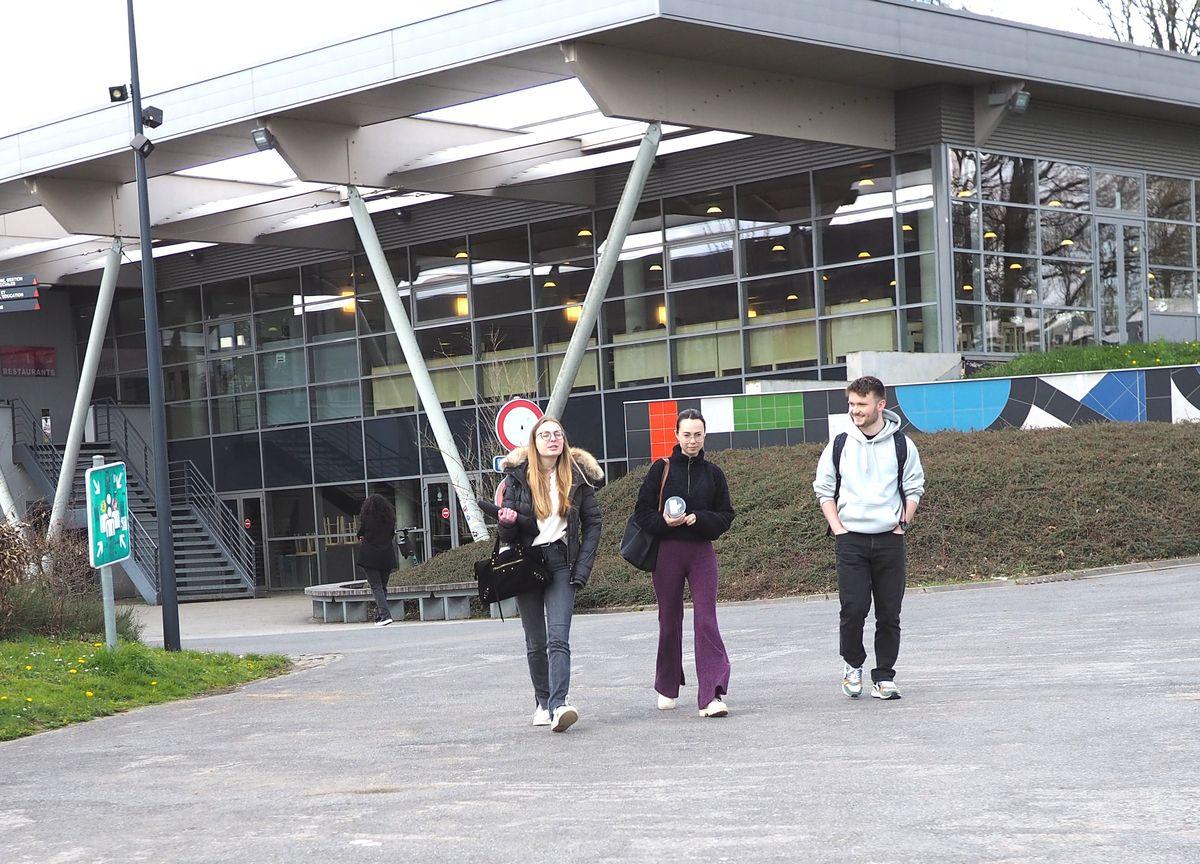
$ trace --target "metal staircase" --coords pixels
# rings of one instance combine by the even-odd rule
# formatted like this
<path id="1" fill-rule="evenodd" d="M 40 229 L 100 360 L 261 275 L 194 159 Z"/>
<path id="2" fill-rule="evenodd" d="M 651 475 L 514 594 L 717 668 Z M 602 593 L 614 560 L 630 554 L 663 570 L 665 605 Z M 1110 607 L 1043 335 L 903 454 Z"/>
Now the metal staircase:
<path id="1" fill-rule="evenodd" d="M 169 463 L 172 506 L 171 518 L 178 598 L 182 601 L 255 597 L 254 541 L 220 500 L 210 483 L 189 460 Z M 95 455 L 102 455 L 106 462 L 123 461 L 127 467 L 131 533 L 133 542 L 133 556 L 119 566 L 149 604 L 157 604 L 160 599 L 157 538 L 158 516 L 151 493 L 153 470 L 150 447 L 122 411 L 109 399 L 92 405 L 98 443 L 82 444 L 71 495 L 71 527 L 85 527 L 83 478 Z M 48 499 L 53 497 L 62 461 L 61 448 L 43 438 L 38 420 L 21 400 L 13 400 L 14 461 L 26 470 Z"/>

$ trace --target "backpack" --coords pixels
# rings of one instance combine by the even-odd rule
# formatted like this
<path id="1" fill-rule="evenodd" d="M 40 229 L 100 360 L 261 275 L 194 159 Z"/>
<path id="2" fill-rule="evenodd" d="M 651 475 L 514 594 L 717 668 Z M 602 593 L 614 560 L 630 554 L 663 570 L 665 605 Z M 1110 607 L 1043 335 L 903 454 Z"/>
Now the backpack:
<path id="1" fill-rule="evenodd" d="M 903 483 L 903 476 L 907 455 L 907 436 L 898 430 L 893 436 L 895 448 L 897 467 L 897 486 L 902 506 L 902 513 L 906 503 L 906 495 Z M 832 455 L 835 472 L 835 489 L 833 498 L 836 503 L 840 495 L 842 478 L 840 467 L 840 459 L 848 437 L 848 433 L 843 432 L 834 437 Z M 832 534 L 832 529 L 827 529 L 827 534 Z"/>

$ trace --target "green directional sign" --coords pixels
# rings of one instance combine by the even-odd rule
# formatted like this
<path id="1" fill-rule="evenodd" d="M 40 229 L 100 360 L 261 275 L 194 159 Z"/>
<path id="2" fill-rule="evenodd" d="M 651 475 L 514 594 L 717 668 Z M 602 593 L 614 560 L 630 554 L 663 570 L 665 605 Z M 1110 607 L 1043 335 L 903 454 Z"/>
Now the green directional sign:
<path id="1" fill-rule="evenodd" d="M 99 568 L 109 566 L 131 556 L 128 502 L 126 483 L 126 466 L 122 461 L 88 469 L 85 475 L 87 490 L 87 508 L 90 562 L 92 567 Z"/>

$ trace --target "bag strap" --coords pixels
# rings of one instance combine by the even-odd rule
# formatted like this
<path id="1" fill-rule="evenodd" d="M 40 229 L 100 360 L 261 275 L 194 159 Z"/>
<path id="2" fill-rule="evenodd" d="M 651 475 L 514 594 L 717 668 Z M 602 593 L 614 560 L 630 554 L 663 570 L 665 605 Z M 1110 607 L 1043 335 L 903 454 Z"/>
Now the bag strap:
<path id="1" fill-rule="evenodd" d="M 902 519 L 906 504 L 907 499 L 903 483 L 904 470 L 907 457 L 907 436 L 902 433 L 898 432 L 893 436 L 895 448 L 897 467 L 897 486 L 902 505 L 901 509 Z"/>
<path id="2" fill-rule="evenodd" d="M 658 500 L 658 509 L 661 514 L 663 502 L 663 495 L 667 478 L 669 474 L 669 459 L 665 458 L 663 460 L 664 465 L 662 478 L 661 479 Z"/>
<path id="3" fill-rule="evenodd" d="M 843 432 L 834 437 L 832 455 L 835 474 L 835 488 L 833 497 L 835 502 L 839 499 L 842 480 L 840 465 L 840 459 L 848 437 L 848 433 Z"/>

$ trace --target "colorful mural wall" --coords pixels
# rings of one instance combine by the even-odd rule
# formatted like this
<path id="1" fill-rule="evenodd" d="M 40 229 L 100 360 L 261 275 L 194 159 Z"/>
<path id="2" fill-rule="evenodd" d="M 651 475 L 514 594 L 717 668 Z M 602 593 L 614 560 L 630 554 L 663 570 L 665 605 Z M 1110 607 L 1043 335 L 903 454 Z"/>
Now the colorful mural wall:
<path id="1" fill-rule="evenodd" d="M 901 416 L 905 428 L 914 432 L 975 431 L 987 429 L 1066 427 L 1097 422 L 1200 421 L 1200 366 L 1141 369 L 900 385 L 889 389 L 889 406 Z M 706 417 L 708 432 L 706 447 L 710 450 L 763 447 L 825 441 L 848 426 L 846 393 L 841 388 L 761 395 L 719 396 L 625 403 L 625 423 L 629 465 L 635 466 L 669 454 L 674 444 L 674 421 L 679 410 L 698 408 Z"/>

